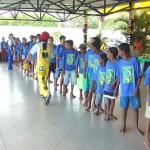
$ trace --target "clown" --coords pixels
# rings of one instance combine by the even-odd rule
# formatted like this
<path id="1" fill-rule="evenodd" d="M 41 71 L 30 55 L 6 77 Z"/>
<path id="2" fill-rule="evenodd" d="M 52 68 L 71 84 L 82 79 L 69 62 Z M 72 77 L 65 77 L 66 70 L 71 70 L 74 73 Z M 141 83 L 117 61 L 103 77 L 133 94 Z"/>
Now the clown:
<path id="1" fill-rule="evenodd" d="M 45 105 L 48 105 L 50 101 L 51 96 L 49 87 L 47 85 L 47 80 L 49 71 L 50 61 L 49 63 L 50 57 L 50 45 L 48 44 L 48 40 L 50 37 L 49 33 L 45 32 L 44 31 L 41 35 L 41 38 L 42 42 L 38 43 L 33 46 L 24 62 L 24 63 L 29 61 L 28 60 L 32 57 L 31 56 L 36 53 L 37 53 L 37 62 L 36 69 L 39 82 L 39 91 L 41 96 L 45 98 Z"/>

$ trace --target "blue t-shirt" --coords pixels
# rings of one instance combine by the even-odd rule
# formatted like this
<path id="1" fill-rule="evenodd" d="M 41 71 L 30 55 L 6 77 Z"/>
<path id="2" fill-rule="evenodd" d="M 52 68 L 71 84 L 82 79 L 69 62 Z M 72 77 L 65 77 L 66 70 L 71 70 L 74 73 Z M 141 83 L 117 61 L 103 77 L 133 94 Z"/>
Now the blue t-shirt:
<path id="1" fill-rule="evenodd" d="M 7 50 L 7 42 L 3 41 L 1 43 L 1 48 L 2 52 L 3 50 Z"/>
<path id="2" fill-rule="evenodd" d="M 62 69 L 62 64 L 63 62 L 62 58 L 64 50 L 65 50 L 65 46 L 60 44 L 56 47 L 56 56 L 61 57 L 58 62 L 59 68 L 60 69 Z"/>
<path id="3" fill-rule="evenodd" d="M 54 45 L 52 49 L 51 47 L 50 54 L 50 63 L 56 63 L 56 45 Z"/>
<path id="4" fill-rule="evenodd" d="M 106 75 L 105 82 L 104 91 L 112 93 L 114 93 L 116 89 L 116 85 L 114 88 L 115 89 L 110 90 L 109 88 L 114 82 L 117 78 L 119 73 L 117 72 L 119 71 L 118 68 L 118 64 L 119 64 L 117 60 L 114 62 L 112 64 L 110 60 L 108 60 L 106 64 Z"/>
<path id="5" fill-rule="evenodd" d="M 75 63 L 78 53 L 78 51 L 74 49 L 72 50 L 68 50 L 67 48 L 64 52 L 63 56 L 64 68 L 66 71 L 71 71 L 75 70 L 76 66 Z"/>
<path id="6" fill-rule="evenodd" d="M 96 54 L 98 53 L 93 53 L 93 57 L 92 62 L 93 66 L 91 74 L 92 74 L 91 80 L 92 80 L 96 81 L 97 77 L 97 73 L 99 64 L 99 61 L 100 53 Z"/>
<path id="7" fill-rule="evenodd" d="M 77 57 L 75 64 L 75 65 L 79 67 L 79 73 L 82 74 L 83 74 L 84 64 L 85 54 L 79 54 Z"/>
<path id="8" fill-rule="evenodd" d="M 97 87 L 97 91 L 96 89 L 97 93 L 103 93 L 104 91 L 103 87 L 102 87 L 104 84 L 106 76 L 106 67 L 105 67 L 101 65 L 98 66 L 97 77 L 97 81 L 96 79 Z"/>
<path id="9" fill-rule="evenodd" d="M 24 51 L 24 55 L 26 58 L 29 52 L 29 48 L 25 48 Z"/>
<path id="10" fill-rule="evenodd" d="M 104 54 L 104 52 L 99 52 L 101 53 L 93 53 L 93 57 L 92 62 L 93 66 L 91 74 L 92 72 L 92 75 L 91 80 L 97 81 L 96 80 L 97 78 L 97 74 L 99 63 L 100 54 Z"/>
<path id="11" fill-rule="evenodd" d="M 146 71 L 145 75 L 145 79 L 144 84 L 148 86 L 150 86 L 150 66 L 149 66 Z M 148 97 L 147 95 L 146 100 L 148 103 Z"/>
<path id="12" fill-rule="evenodd" d="M 87 73 L 92 73 L 93 68 L 92 59 L 93 61 L 93 57 L 94 51 L 93 53 L 92 49 L 88 49 L 88 50 L 85 56 L 85 59 L 87 59 L 86 72 Z"/>
<path id="13" fill-rule="evenodd" d="M 23 51 L 25 47 L 25 45 L 26 44 L 22 43 L 20 45 L 20 50 L 22 51 L 22 55 L 23 55 Z"/>
<path id="14" fill-rule="evenodd" d="M 31 48 L 36 44 L 31 41 L 27 42 L 29 43 L 29 50 L 31 50 Z"/>
<path id="15" fill-rule="evenodd" d="M 142 74 L 139 62 L 137 58 L 133 56 L 133 58 L 132 56 L 129 60 L 123 59 L 125 58 L 120 59 L 119 64 L 119 75 L 120 79 L 121 91 L 121 96 L 133 96 L 137 85 L 138 77 L 141 77 L 142 75 Z"/>

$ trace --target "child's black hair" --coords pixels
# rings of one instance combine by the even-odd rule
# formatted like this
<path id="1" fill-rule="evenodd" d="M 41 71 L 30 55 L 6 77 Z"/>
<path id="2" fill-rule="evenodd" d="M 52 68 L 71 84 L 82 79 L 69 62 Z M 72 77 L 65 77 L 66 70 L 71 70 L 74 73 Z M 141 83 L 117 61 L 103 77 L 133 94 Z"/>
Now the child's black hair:
<path id="1" fill-rule="evenodd" d="M 125 43 L 121 43 L 119 46 L 119 48 L 122 52 L 123 50 L 125 54 L 130 54 L 130 48 L 129 44 Z"/>
<path id="2" fill-rule="evenodd" d="M 27 42 L 26 44 L 25 42 L 25 47 L 28 46 L 29 48 L 29 42 Z"/>
<path id="3" fill-rule="evenodd" d="M 98 37 L 93 37 L 94 42 L 95 42 L 100 44 L 101 43 L 101 39 Z"/>
<path id="4" fill-rule="evenodd" d="M 64 36 L 60 36 L 60 42 L 63 38 L 67 38 Z"/>
<path id="5" fill-rule="evenodd" d="M 65 42 L 72 46 L 73 46 L 74 42 L 73 44 L 73 40 L 66 40 Z"/>
<path id="6" fill-rule="evenodd" d="M 86 50 L 87 48 L 86 44 L 82 43 L 84 44 L 80 44 L 79 49 L 81 49 Z"/>
<path id="7" fill-rule="evenodd" d="M 51 35 L 50 38 L 49 39 L 55 40 L 54 39 Z"/>
<path id="8" fill-rule="evenodd" d="M 118 49 L 115 47 L 110 47 L 109 49 L 110 53 L 112 53 L 114 58 L 116 58 L 118 55 Z"/>
<path id="9" fill-rule="evenodd" d="M 105 64 L 106 64 L 107 60 L 108 60 L 107 55 L 106 53 L 102 53 L 101 55 L 100 53 L 100 59 L 103 59 Z"/>
<path id="10" fill-rule="evenodd" d="M 91 45 L 93 46 L 91 47 L 94 47 L 98 50 L 100 50 L 100 43 L 94 42 L 93 41 Z"/>

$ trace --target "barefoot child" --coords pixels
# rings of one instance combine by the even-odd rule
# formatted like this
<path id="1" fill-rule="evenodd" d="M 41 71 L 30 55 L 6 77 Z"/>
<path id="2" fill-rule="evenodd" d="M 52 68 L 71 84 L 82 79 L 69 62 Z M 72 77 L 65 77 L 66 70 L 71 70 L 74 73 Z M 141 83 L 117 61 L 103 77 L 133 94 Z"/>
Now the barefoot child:
<path id="1" fill-rule="evenodd" d="M 64 83 L 63 92 L 63 96 L 66 96 L 67 91 L 67 87 L 70 81 L 71 81 L 71 87 L 70 98 L 72 99 L 76 98 L 73 93 L 74 85 L 75 85 L 77 81 L 76 80 L 76 68 L 75 63 L 78 53 L 78 51 L 77 50 L 73 48 L 73 41 L 71 40 L 67 40 L 66 43 L 67 49 L 64 51 L 63 56 L 63 62 L 62 71 L 64 75 Z"/>
<path id="2" fill-rule="evenodd" d="M 83 74 L 84 78 L 84 84 L 83 88 L 84 94 L 84 102 L 83 106 L 86 108 L 88 104 L 88 97 L 90 86 L 90 82 L 92 74 L 93 65 L 92 62 L 93 56 L 93 52 L 91 48 L 89 49 L 88 49 L 85 55 L 84 68 Z M 91 42 L 95 42 L 99 44 L 100 44 L 101 41 L 99 37 L 93 37 L 91 40 Z"/>
<path id="3" fill-rule="evenodd" d="M 89 111 L 91 107 L 92 96 L 93 96 L 93 107 L 95 107 L 95 100 L 94 98 L 96 98 L 95 89 L 96 91 L 96 86 L 97 74 L 99 63 L 99 58 L 101 53 L 103 53 L 100 49 L 100 43 L 94 42 L 92 44 L 92 50 L 93 54 L 92 63 L 93 67 L 92 65 L 93 68 L 91 72 L 91 76 L 90 85 L 88 97 L 88 106 L 86 107 L 86 111 Z"/>
<path id="4" fill-rule="evenodd" d="M 97 115 L 99 115 L 100 112 L 103 112 L 103 110 L 101 106 L 103 95 L 104 90 L 104 86 L 106 74 L 106 63 L 108 59 L 107 60 L 107 56 L 104 52 L 104 54 L 100 54 L 99 63 L 100 64 L 98 68 L 97 74 L 97 78 L 96 83 L 97 83 L 96 96 L 96 110 L 94 114 Z M 106 111 L 106 106 L 104 107 L 105 109 L 105 113 Z"/>
<path id="5" fill-rule="evenodd" d="M 109 59 L 106 64 L 106 77 L 104 89 L 104 101 L 105 105 L 107 102 L 107 115 L 104 119 L 108 121 L 110 119 L 116 119 L 114 120 L 118 119 L 113 115 L 113 111 L 114 109 L 116 96 L 115 94 L 118 89 L 116 85 L 117 85 L 118 69 L 118 63 L 117 59 L 118 53 L 118 49 L 115 47 L 110 47 L 107 54 L 107 58 Z"/>
<path id="6" fill-rule="evenodd" d="M 80 44 L 79 49 L 80 49 L 80 53 L 77 57 L 76 62 L 76 73 L 77 81 L 77 85 L 79 89 L 80 93 L 79 99 L 82 100 L 83 100 L 83 96 L 82 93 L 84 81 L 83 74 L 84 63 L 84 59 L 86 51 L 86 47 L 87 48 L 85 44 Z"/>
<path id="7" fill-rule="evenodd" d="M 26 59 L 30 50 L 29 47 L 29 43 L 27 43 L 25 44 L 24 55 L 25 59 Z M 25 73 L 27 74 L 27 76 L 31 76 L 29 74 L 30 70 L 31 69 L 27 70 L 26 71 Z M 30 64 L 30 60 L 28 60 L 29 65 Z"/>
<path id="8" fill-rule="evenodd" d="M 150 149 L 150 137 L 149 139 L 150 131 L 150 65 L 146 71 L 146 76 L 144 84 L 147 86 L 147 91 L 146 106 L 146 110 L 145 115 L 146 121 L 145 136 L 145 142 L 144 143 L 147 148 Z"/>
<path id="9" fill-rule="evenodd" d="M 56 48 L 56 70 L 54 84 L 54 90 L 57 90 L 57 83 L 59 76 L 60 78 L 60 94 L 62 94 L 62 90 L 63 82 L 64 78 L 62 72 L 62 61 L 63 53 L 65 49 L 65 45 L 64 47 L 66 37 L 65 36 L 61 36 L 60 39 L 60 43 Z"/>
<path id="10" fill-rule="evenodd" d="M 125 133 L 126 129 L 126 122 L 127 112 L 129 105 L 130 102 L 133 110 L 134 120 L 135 131 L 140 135 L 143 135 L 143 132 L 139 129 L 138 124 L 139 114 L 138 110 L 141 106 L 140 95 L 140 91 L 139 87 L 141 82 L 142 77 L 142 73 L 140 67 L 138 59 L 135 57 L 130 55 L 130 48 L 128 44 L 127 43 L 123 43 L 119 45 L 119 54 L 122 58 L 119 62 L 119 74 L 118 83 L 120 80 L 121 89 L 120 102 L 120 106 L 122 109 L 122 128 L 119 130 L 121 133 Z"/>

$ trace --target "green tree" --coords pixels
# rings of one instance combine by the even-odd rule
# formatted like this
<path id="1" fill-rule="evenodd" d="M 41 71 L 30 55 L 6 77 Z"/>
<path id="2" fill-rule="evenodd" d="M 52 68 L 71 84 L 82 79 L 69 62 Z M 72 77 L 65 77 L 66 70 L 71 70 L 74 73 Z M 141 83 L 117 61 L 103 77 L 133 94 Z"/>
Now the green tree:
<path id="1" fill-rule="evenodd" d="M 144 51 L 150 50 L 150 35 L 149 37 L 150 33 L 150 10 L 143 10 L 145 11 L 137 12 L 135 14 L 135 26 L 134 30 L 135 30 L 134 34 L 135 38 L 137 36 L 141 36 L 142 38 Z M 128 30 L 128 25 L 129 19 L 126 17 L 121 17 L 115 20 L 116 27 L 115 30 L 123 31 L 122 32 L 122 33 L 126 38 L 127 40 Z"/>

